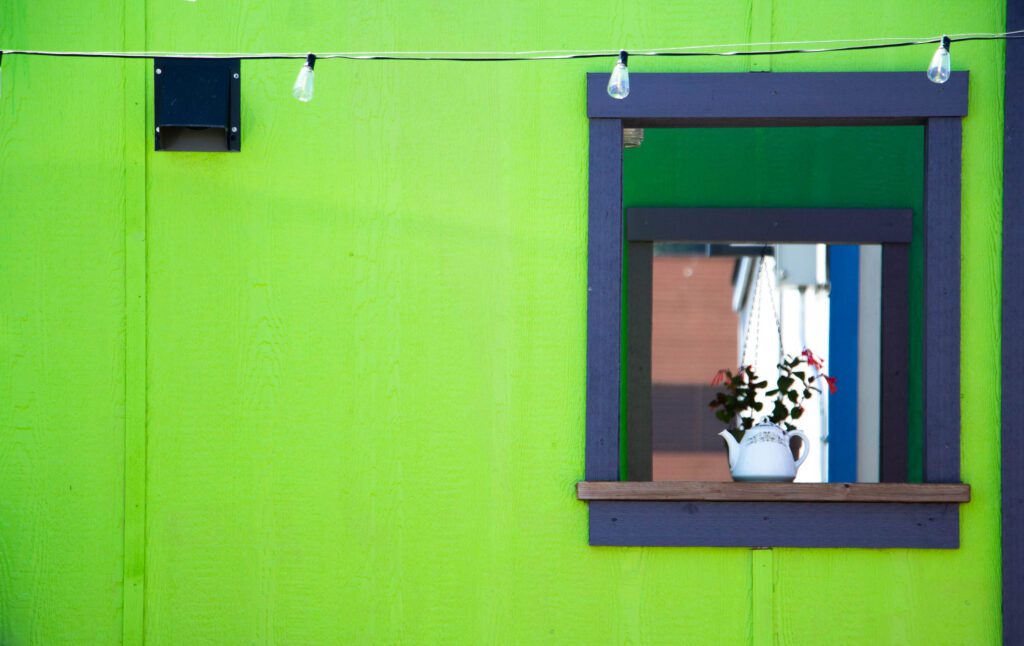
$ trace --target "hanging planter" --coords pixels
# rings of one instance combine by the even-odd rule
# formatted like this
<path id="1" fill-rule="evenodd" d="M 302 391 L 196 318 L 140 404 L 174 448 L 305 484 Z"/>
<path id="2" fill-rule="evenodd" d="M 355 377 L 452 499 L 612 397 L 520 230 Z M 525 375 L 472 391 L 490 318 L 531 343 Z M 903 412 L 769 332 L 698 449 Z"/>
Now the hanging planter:
<path id="1" fill-rule="evenodd" d="M 748 341 L 753 331 L 755 342 L 755 354 L 759 316 L 762 282 L 772 283 L 764 255 L 760 259 L 753 297 L 751 318 L 741 353 L 741 365 L 735 373 L 726 369 L 720 370 L 711 383 L 722 387 L 709 405 L 717 419 L 730 426 L 718 434 L 725 440 L 728 449 L 730 470 L 734 481 L 759 482 L 792 482 L 809 452 L 808 438 L 793 424 L 803 416 L 807 401 L 821 392 L 820 383 L 825 382 L 832 393 L 836 391 L 835 378 L 822 373 L 823 361 L 807 348 L 798 355 L 783 355 L 777 364 L 778 376 L 773 385 L 758 376 L 753 365 L 747 362 Z M 781 325 L 773 296 L 769 296 L 772 306 L 780 351 L 782 347 Z M 799 455 L 790 447 L 793 436 L 801 439 L 801 450 Z M 765 414 L 766 403 L 772 408 Z M 762 418 L 755 424 L 757 415 Z"/>
<path id="2" fill-rule="evenodd" d="M 815 376 L 823 363 L 809 350 L 805 349 L 799 356 L 786 355 L 778 365 L 779 375 L 774 387 L 769 390 L 769 382 L 759 378 L 752 366 L 743 366 L 735 374 L 728 370 L 719 371 L 713 383 L 723 388 L 709 404 L 718 419 L 731 426 L 720 432 L 728 447 L 730 471 L 734 480 L 753 482 L 792 482 L 800 466 L 808 456 L 808 438 L 792 423 L 802 418 L 807 400 L 821 392 L 818 384 L 824 382 L 835 393 L 835 379 L 827 375 Z M 802 454 L 798 458 L 792 451 L 790 441 L 795 436 L 802 440 Z M 772 410 L 755 424 L 753 419 L 766 408 L 763 399 L 772 399 Z"/>

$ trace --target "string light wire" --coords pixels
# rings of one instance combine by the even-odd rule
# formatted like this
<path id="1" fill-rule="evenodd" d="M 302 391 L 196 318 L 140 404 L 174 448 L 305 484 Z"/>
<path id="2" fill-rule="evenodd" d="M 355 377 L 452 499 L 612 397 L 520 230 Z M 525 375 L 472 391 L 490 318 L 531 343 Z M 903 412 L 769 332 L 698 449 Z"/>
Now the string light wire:
<path id="1" fill-rule="evenodd" d="M 930 37 L 897 39 L 884 37 L 865 39 L 849 39 L 682 46 L 677 47 L 629 50 L 629 56 L 666 57 L 735 57 L 824 53 L 897 48 L 942 43 L 943 35 Z M 316 54 L 317 59 L 375 60 L 390 61 L 485 62 L 521 62 L 530 61 L 619 58 L 620 49 L 610 50 L 544 50 L 513 52 L 401 52 L 328 52 Z M 176 58 L 197 59 L 226 58 L 248 60 L 273 60 L 306 59 L 310 52 L 275 53 L 158 52 L 154 51 L 119 52 L 107 51 L 74 51 L 15 49 L 3 48 L 0 53 L 15 56 L 35 56 L 133 59 Z M 1024 30 L 995 33 L 969 33 L 948 35 L 950 42 L 1024 39 Z M 796 45 L 836 45 L 821 47 L 791 47 Z M 706 51 L 721 48 L 732 48 L 727 51 Z"/>

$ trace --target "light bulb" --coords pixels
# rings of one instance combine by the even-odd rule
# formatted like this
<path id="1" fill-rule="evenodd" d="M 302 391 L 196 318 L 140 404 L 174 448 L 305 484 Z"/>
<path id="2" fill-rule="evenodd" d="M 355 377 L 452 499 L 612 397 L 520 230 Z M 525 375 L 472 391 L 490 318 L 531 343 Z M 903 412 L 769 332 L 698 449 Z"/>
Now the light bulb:
<path id="1" fill-rule="evenodd" d="M 307 56 L 306 61 L 300 70 L 292 89 L 293 96 L 300 101 L 304 102 L 308 102 L 312 100 L 314 92 L 314 68 L 316 56 L 311 53 Z"/>
<path id="2" fill-rule="evenodd" d="M 927 71 L 927 78 L 934 83 L 940 84 L 945 83 L 949 79 L 951 72 L 951 62 L 949 49 L 951 41 L 947 36 L 943 36 L 940 46 L 934 53 Z"/>
<path id="3" fill-rule="evenodd" d="M 608 95 L 615 99 L 625 99 L 629 94 L 630 90 L 628 66 L 627 67 L 628 54 L 625 50 L 621 50 L 619 55 L 619 59 L 614 68 L 611 74 L 607 88 Z"/>

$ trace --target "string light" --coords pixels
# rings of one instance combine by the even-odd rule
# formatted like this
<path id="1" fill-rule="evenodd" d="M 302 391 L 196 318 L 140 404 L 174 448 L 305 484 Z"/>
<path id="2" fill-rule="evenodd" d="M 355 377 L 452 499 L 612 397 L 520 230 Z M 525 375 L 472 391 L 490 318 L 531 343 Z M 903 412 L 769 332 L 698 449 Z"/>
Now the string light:
<path id="1" fill-rule="evenodd" d="M 629 51 L 631 56 L 705 57 L 712 56 L 724 57 L 801 54 L 839 52 L 904 47 L 940 43 L 945 36 L 952 42 L 1024 39 L 1024 30 L 995 33 L 967 33 L 942 36 L 897 39 L 881 37 L 868 39 L 766 42 L 739 44 L 711 44 L 649 49 L 634 48 Z M 474 52 L 406 51 L 384 52 L 330 52 L 317 54 L 317 59 L 336 58 L 354 60 L 454 61 L 463 62 L 536 61 L 599 58 L 618 58 L 621 50 L 545 50 L 529 52 Z M 308 52 L 227 53 L 223 52 L 171 52 L 141 51 L 129 52 L 32 50 L 26 49 L 0 49 L 7 54 L 67 57 L 85 57 L 135 59 L 170 58 L 228 58 L 249 60 L 274 59 L 290 59 L 301 60 L 307 58 Z M 808 45 L 812 44 L 841 44 L 834 47 L 771 49 L 780 45 Z M 726 51 L 698 51 L 731 47 L 763 47 L 767 49 L 737 49 Z"/>
<path id="2" fill-rule="evenodd" d="M 937 84 L 942 84 L 948 81 L 951 73 L 950 47 L 951 41 L 949 37 L 943 36 L 940 44 L 933 56 L 927 71 L 927 76 L 930 81 Z"/>
<path id="3" fill-rule="evenodd" d="M 3 54 L 33 56 L 140 59 L 164 58 L 265 60 L 306 59 L 293 88 L 293 95 L 301 101 L 311 101 L 313 93 L 313 66 L 316 59 L 341 59 L 361 61 L 503 62 L 617 58 L 608 87 L 609 96 L 623 100 L 629 93 L 627 56 L 695 57 L 778 56 L 785 55 L 842 52 L 897 48 L 939 43 L 926 75 L 935 83 L 945 83 L 950 77 L 949 49 L 952 42 L 1024 39 L 1024 30 L 995 33 L 967 33 L 948 36 L 898 39 L 884 37 L 865 39 L 749 43 L 740 45 L 698 45 L 653 49 L 635 49 L 631 52 L 603 50 L 551 50 L 527 52 L 335 52 L 317 54 L 307 53 L 218 53 L 67 51 L 15 49 L 0 49 L 0 61 Z M 827 44 L 836 46 L 774 49 L 781 45 L 809 45 Z M 727 51 L 707 51 L 726 47 L 744 47 Z"/>
<path id="4" fill-rule="evenodd" d="M 312 100 L 314 93 L 314 68 L 316 56 L 311 53 L 306 56 L 306 61 L 301 68 L 292 89 L 293 96 L 300 101 L 304 102 L 308 102 Z"/>
<path id="5" fill-rule="evenodd" d="M 627 63 L 628 59 L 628 53 L 623 49 L 619 54 L 619 58 L 611 73 L 607 87 L 607 92 L 612 98 L 621 100 L 627 98 L 630 91 L 630 87 L 628 67 Z"/>

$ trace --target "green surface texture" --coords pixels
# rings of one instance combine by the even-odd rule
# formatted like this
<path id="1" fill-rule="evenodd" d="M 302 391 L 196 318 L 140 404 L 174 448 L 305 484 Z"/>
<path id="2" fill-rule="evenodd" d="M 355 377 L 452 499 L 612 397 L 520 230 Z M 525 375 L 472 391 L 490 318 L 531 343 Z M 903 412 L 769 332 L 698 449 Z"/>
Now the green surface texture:
<path id="1" fill-rule="evenodd" d="M 975 497 L 962 513 L 962 549 L 955 551 L 590 548 L 585 505 L 573 495 L 584 465 L 587 147 L 584 72 L 609 70 L 610 61 L 469 64 L 320 61 L 314 102 L 302 105 L 289 96 L 298 61 L 243 63 L 243 148 L 240 154 L 153 153 L 150 71 L 147 61 L 4 58 L 0 116 L 0 644 L 858 644 L 994 644 L 999 642 L 999 324 L 1003 49 L 999 42 L 956 45 L 953 67 L 971 70 L 970 115 L 963 124 L 963 474 Z M 412 50 L 544 50 L 900 36 L 1003 30 L 1003 2 L 870 1 L 844 4 L 799 0 L 505 2 L 390 0 L 362 3 L 199 0 L 97 1 L 13 0 L 0 4 L 0 47 L 203 51 Z M 932 48 L 759 59 L 634 59 L 632 71 L 710 72 L 867 70 L 924 72 Z M 734 187 L 746 184 L 733 165 L 714 160 Z"/>

